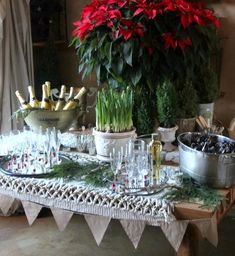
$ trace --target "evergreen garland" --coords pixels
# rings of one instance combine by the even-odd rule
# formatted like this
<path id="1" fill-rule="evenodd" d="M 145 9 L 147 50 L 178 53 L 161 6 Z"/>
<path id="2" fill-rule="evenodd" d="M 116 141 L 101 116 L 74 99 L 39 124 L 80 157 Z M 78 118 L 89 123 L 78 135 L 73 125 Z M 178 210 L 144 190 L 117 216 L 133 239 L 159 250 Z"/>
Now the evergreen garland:
<path id="1" fill-rule="evenodd" d="M 83 181 L 88 184 L 95 186 L 106 186 L 109 181 L 113 181 L 113 173 L 109 165 L 103 165 L 96 163 L 92 162 L 84 164 L 79 163 L 71 161 L 67 161 L 58 165 L 53 166 L 52 171 L 48 174 L 47 178 L 62 178 L 66 181 L 76 180 Z"/>
<path id="2" fill-rule="evenodd" d="M 219 205 L 219 204 L 223 198 L 224 197 L 215 190 L 208 187 L 204 185 L 199 185 L 194 183 L 190 177 L 186 175 L 183 175 L 181 187 L 174 186 L 170 191 L 163 195 L 163 198 L 167 199 L 171 201 L 186 201 L 194 203 L 198 201 L 201 205 L 202 204 L 201 208 L 214 208 Z"/>

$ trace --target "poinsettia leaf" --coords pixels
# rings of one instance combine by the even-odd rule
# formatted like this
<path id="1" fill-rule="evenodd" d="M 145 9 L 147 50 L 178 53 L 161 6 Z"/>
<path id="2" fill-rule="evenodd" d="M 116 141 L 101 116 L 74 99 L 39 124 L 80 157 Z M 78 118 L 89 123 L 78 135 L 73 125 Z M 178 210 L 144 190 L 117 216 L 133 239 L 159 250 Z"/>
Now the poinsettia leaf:
<path id="1" fill-rule="evenodd" d="M 87 68 L 85 67 L 83 71 L 82 78 L 83 81 L 84 79 L 87 74 Z"/>
<path id="2" fill-rule="evenodd" d="M 123 65 L 124 63 L 122 59 L 120 58 L 115 58 L 115 61 L 112 62 L 112 69 L 113 69 L 115 73 L 120 74 L 122 74 L 123 69 Z"/>
<path id="3" fill-rule="evenodd" d="M 81 63 L 79 66 L 79 73 L 81 73 L 84 67 L 85 63 Z"/>
<path id="4" fill-rule="evenodd" d="M 142 72 L 140 68 L 133 68 L 131 74 L 131 80 L 133 84 L 133 85 L 137 85 L 140 80 L 142 76 Z"/>
<path id="5" fill-rule="evenodd" d="M 98 46 L 98 48 L 101 48 L 102 47 L 105 40 L 107 36 L 107 33 L 105 33 L 99 41 Z"/>
<path id="6" fill-rule="evenodd" d="M 129 41 L 127 41 L 124 45 L 123 49 L 123 53 L 124 57 L 125 60 L 128 65 L 132 66 L 133 51 L 131 42 Z"/>
<path id="7" fill-rule="evenodd" d="M 98 85 L 100 85 L 101 80 L 100 76 L 101 72 L 100 73 L 101 69 L 101 65 L 99 64 L 98 64 L 96 66 L 96 76 Z"/>

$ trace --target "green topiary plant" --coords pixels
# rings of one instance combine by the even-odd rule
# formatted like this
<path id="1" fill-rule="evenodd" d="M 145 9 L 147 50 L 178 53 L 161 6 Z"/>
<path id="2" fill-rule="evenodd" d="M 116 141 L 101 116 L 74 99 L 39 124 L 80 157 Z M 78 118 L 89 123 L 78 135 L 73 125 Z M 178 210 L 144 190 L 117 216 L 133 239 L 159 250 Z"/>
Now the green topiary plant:
<path id="1" fill-rule="evenodd" d="M 178 88 L 177 91 L 177 98 L 178 106 L 177 119 L 184 119 L 191 118 L 195 117 L 198 113 L 198 99 L 196 91 L 191 82 L 187 82 L 182 84 L 181 85 L 182 88 Z"/>
<path id="2" fill-rule="evenodd" d="M 193 86 L 195 87 L 198 97 L 199 103 L 210 103 L 214 102 L 217 98 L 219 93 L 219 89 L 218 76 L 211 68 L 207 67 L 201 67 L 201 68 L 195 71 L 195 74 L 193 78 Z"/>
<path id="3" fill-rule="evenodd" d="M 175 88 L 170 80 L 167 80 L 164 82 L 158 87 L 157 92 L 157 105 L 158 119 L 160 123 L 160 126 L 167 128 L 170 128 L 175 126 L 177 110 L 177 97 Z"/>
<path id="4" fill-rule="evenodd" d="M 152 94 L 150 90 L 141 90 L 141 88 L 140 87 L 138 91 L 136 88 L 134 95 L 134 103 L 133 116 L 133 120 L 134 126 L 138 135 L 149 134 L 151 134 L 153 131 L 155 123 L 156 103 L 156 93 Z"/>

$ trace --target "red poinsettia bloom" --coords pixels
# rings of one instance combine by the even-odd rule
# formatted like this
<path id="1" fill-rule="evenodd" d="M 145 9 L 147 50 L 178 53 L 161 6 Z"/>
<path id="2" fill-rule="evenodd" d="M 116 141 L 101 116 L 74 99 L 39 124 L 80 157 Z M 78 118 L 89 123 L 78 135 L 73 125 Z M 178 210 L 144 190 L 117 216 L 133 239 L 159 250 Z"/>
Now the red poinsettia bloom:
<path id="1" fill-rule="evenodd" d="M 121 26 L 119 28 L 120 33 L 124 38 L 126 41 L 130 39 L 133 35 L 137 35 L 141 37 L 144 35 L 144 28 L 142 24 L 140 23 L 133 22 L 132 20 L 124 20 L 124 18 L 121 22 Z"/>
<path id="2" fill-rule="evenodd" d="M 137 22 L 133 20 L 133 24 L 129 25 L 123 23 L 123 18 L 125 19 L 126 13 L 132 13 L 133 17 L 143 15 L 150 20 L 157 20 L 158 15 L 164 15 L 164 13 L 171 12 L 180 17 L 180 21 L 184 29 L 188 28 L 192 23 L 197 24 L 200 26 L 204 26 L 210 23 L 214 24 L 218 28 L 220 23 L 211 10 L 207 9 L 202 1 L 196 2 L 190 2 L 186 0 L 164 0 L 156 2 L 157 1 L 137 0 L 92 0 L 91 4 L 87 5 L 83 10 L 79 22 L 73 23 L 77 27 L 73 33 L 73 35 L 83 40 L 96 28 L 102 25 L 106 26 L 116 35 L 122 35 L 126 41 L 135 35 L 143 36 L 143 34 L 149 32 L 145 29 L 141 19 L 141 21 Z M 120 24 L 116 27 L 114 26 L 114 22 L 120 21 Z M 117 33 L 113 32 L 117 29 Z M 171 44 L 176 45 L 172 41 Z M 170 37 L 166 40 L 169 41 Z"/>
<path id="3" fill-rule="evenodd" d="M 173 49 L 177 49 L 175 48 L 179 47 L 183 50 L 186 46 L 190 46 L 192 45 L 192 41 L 190 37 L 185 38 L 187 39 L 179 38 L 175 38 L 172 33 L 168 32 L 163 35 L 164 47 L 166 49 L 170 48 L 171 46 Z"/>

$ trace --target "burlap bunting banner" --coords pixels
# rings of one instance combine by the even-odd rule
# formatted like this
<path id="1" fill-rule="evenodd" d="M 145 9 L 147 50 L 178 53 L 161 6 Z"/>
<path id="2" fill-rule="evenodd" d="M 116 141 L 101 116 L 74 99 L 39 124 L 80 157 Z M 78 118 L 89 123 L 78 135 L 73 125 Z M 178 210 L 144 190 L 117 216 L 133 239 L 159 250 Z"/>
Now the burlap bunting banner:
<path id="1" fill-rule="evenodd" d="M 7 215 L 11 207 L 15 200 L 13 197 L 8 196 L 1 194 L 0 195 L 0 208 L 3 214 L 3 215 Z"/>
<path id="2" fill-rule="evenodd" d="M 146 223 L 145 221 L 133 220 L 120 220 L 120 222 L 123 228 L 136 249 L 137 248 L 141 237 L 145 227 Z"/>
<path id="3" fill-rule="evenodd" d="M 163 223 L 160 225 L 163 232 L 170 243 L 175 250 L 177 252 L 180 246 L 184 236 L 186 230 L 189 222 L 190 221 L 187 220 L 183 221 L 175 221 L 171 223 Z"/>
<path id="4" fill-rule="evenodd" d="M 189 221 L 194 224 L 195 224 L 200 231 L 202 236 L 205 238 L 215 246 L 219 245 L 218 244 L 218 240 L 217 223 L 216 215 L 215 213 L 211 219 L 201 219 Z"/>
<path id="5" fill-rule="evenodd" d="M 31 201 L 26 201 L 22 200 L 22 204 L 28 221 L 29 225 L 31 226 L 37 217 L 42 208 L 42 205 L 30 202 Z"/>
<path id="6" fill-rule="evenodd" d="M 92 233 L 97 244 L 98 245 L 100 245 L 101 242 L 107 229 L 111 219 L 110 217 L 99 216 L 95 215 L 87 215 L 87 213 L 84 217 Z"/>
<path id="7" fill-rule="evenodd" d="M 60 231 L 64 231 L 73 215 L 73 212 L 66 210 L 55 208 L 51 208 L 51 211 L 53 215 L 58 227 Z"/>

